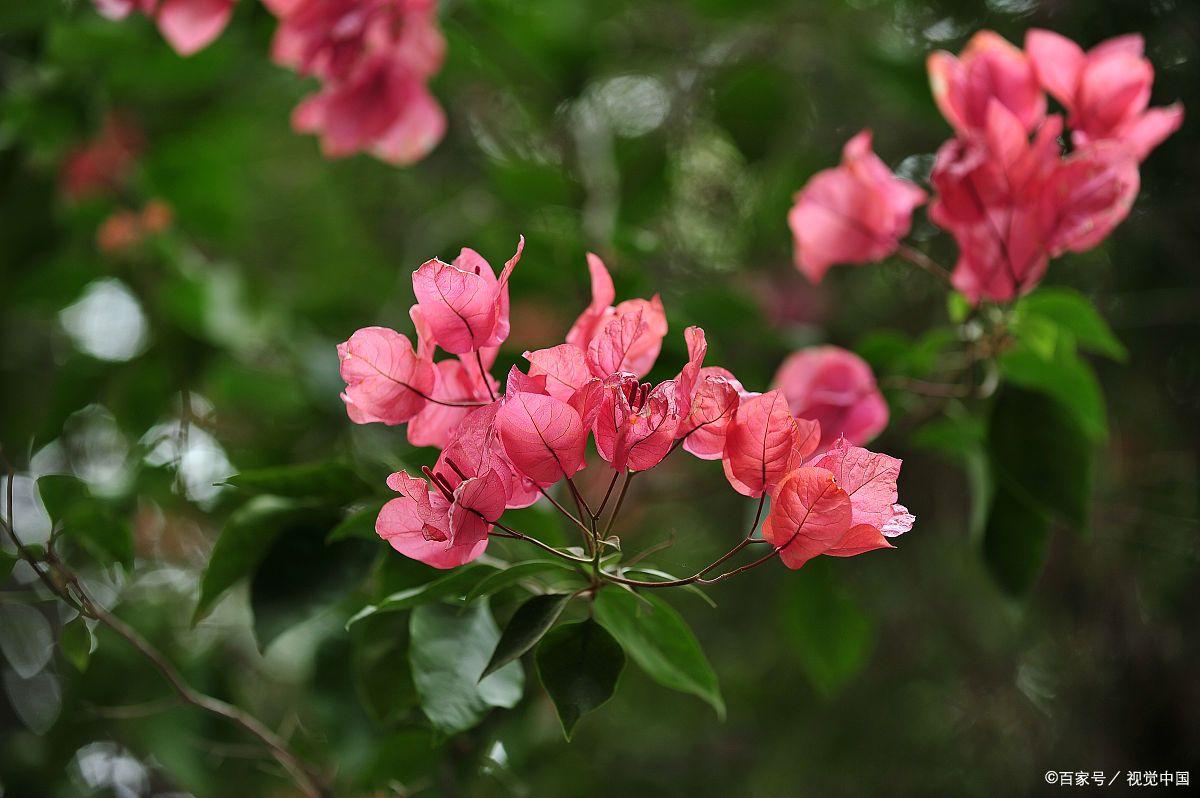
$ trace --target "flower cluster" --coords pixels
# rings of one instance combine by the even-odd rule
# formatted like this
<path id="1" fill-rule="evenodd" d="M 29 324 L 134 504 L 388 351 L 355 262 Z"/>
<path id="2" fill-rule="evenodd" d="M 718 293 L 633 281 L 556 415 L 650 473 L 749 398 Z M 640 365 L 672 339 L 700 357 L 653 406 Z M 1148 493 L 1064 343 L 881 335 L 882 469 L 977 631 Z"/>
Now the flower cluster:
<path id="1" fill-rule="evenodd" d="M 181 55 L 190 55 L 206 47 L 220 35 L 229 22 L 236 0 L 92 0 L 99 13 L 109 19 L 120 20 L 137 11 L 154 20 L 160 32 L 170 45 Z"/>
<path id="2" fill-rule="evenodd" d="M 929 207 L 930 220 L 953 235 L 960 252 L 951 283 L 972 301 L 1006 301 L 1030 291 L 1042 279 L 1050 259 L 1069 251 L 1082 252 L 1098 245 L 1128 214 L 1139 189 L 1139 162 L 1182 124 L 1182 106 L 1148 108 L 1154 74 L 1138 34 L 1105 41 L 1088 52 L 1066 38 L 1047 31 L 1030 30 L 1023 51 L 989 30 L 976 34 L 958 57 L 942 51 L 928 57 L 928 70 L 936 104 L 956 134 L 939 148 L 931 178 L 935 195 Z M 927 199 L 923 190 L 894 176 L 871 150 L 870 132 L 863 131 L 845 145 L 842 165 L 816 174 L 798 194 L 789 216 L 798 268 L 816 283 L 832 264 L 874 262 L 897 251 L 909 229 L 913 210 Z M 1047 114 L 1047 92 L 1061 104 L 1067 115 Z M 1066 153 L 1060 139 L 1069 128 L 1072 149 Z"/>
<path id="3" fill-rule="evenodd" d="M 442 139 L 446 126 L 445 115 L 426 85 L 442 64 L 446 46 L 436 20 L 437 0 L 262 0 L 280 22 L 271 47 L 274 61 L 322 83 L 319 91 L 302 101 L 293 113 L 292 124 L 295 131 L 319 135 L 325 156 L 342 157 L 363 151 L 392 164 L 410 164 L 426 156 Z M 191 55 L 214 41 L 228 24 L 236 0 L 92 0 L 98 11 L 109 19 L 122 20 L 136 10 L 154 19 L 165 39 L 181 55 Z"/>
<path id="4" fill-rule="evenodd" d="M 654 384 L 641 381 L 654 367 L 669 326 L 660 298 L 616 300 L 614 285 L 602 260 L 588 254 L 593 297 L 559 345 L 524 353 L 528 371 L 512 367 L 502 385 L 489 373 L 509 332 L 509 278 L 520 260 L 524 239 L 498 275 L 479 253 L 465 248 L 451 264 L 430 259 L 413 273 L 415 342 L 393 330 L 376 326 L 360 329 L 338 348 L 347 414 L 356 423 L 407 424 L 410 442 L 442 448 L 435 465 L 418 476 L 398 471 L 387 484 L 402 495 L 383 506 L 375 529 L 399 552 L 439 568 L 458 566 L 482 555 L 490 534 L 530 539 L 499 522 L 504 509 L 526 507 L 543 496 L 587 532 L 590 519 L 593 555 L 603 543 L 595 528 L 619 477 L 654 468 L 679 447 L 701 459 L 721 460 L 730 486 L 747 497 L 774 500 L 762 537 L 787 566 L 795 569 L 818 554 L 846 556 L 892 546 L 888 539 L 911 529 L 913 518 L 896 500 L 900 460 L 858 447 L 885 426 L 888 412 L 867 365 L 850 353 L 827 346 L 796 354 L 780 370 L 775 388 L 764 393 L 748 391 L 727 368 L 705 364 L 708 343 L 699 326 L 685 329 L 688 359 L 674 378 Z M 589 438 L 601 460 L 615 472 L 604 499 L 594 513 L 571 479 L 585 466 Z M 549 495 L 548 487 L 564 482 L 581 510 L 577 518 Z M 439 349 L 451 356 L 434 360 Z"/>
<path id="5" fill-rule="evenodd" d="M 443 112 L 426 83 L 441 67 L 446 46 L 436 20 L 437 0 L 263 0 L 280 21 L 272 46 L 274 61 L 321 82 L 321 90 L 304 100 L 294 111 L 292 125 L 298 132 L 318 134 L 327 157 L 343 157 L 362 150 L 392 164 L 407 164 L 424 158 L 441 140 L 447 123 Z"/>

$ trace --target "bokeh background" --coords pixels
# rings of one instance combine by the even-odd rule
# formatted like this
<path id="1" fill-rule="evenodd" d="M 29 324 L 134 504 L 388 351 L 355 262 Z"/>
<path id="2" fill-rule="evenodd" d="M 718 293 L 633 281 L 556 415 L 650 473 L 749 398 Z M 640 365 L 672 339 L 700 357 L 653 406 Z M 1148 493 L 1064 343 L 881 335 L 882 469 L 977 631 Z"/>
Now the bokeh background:
<path id="1" fill-rule="evenodd" d="M 1200 293 L 1197 289 L 1200 140 L 1191 121 L 1143 164 L 1143 190 L 1131 217 L 1101 249 L 1055 262 L 1046 280 L 1090 294 L 1131 353 L 1127 364 L 1098 361 L 1112 432 L 1098 460 L 1089 530 L 1054 533 L 1043 572 L 1023 597 L 1001 590 L 986 570 L 971 512 L 972 471 L 921 442 L 923 423 L 973 409 L 889 390 L 894 422 L 875 447 L 905 458 L 900 495 L 919 520 L 897 551 L 814 563 L 796 574 L 774 566 L 714 588 L 715 609 L 687 593 L 671 597 L 696 630 L 720 678 L 729 712 L 723 723 L 696 698 L 663 689 L 629 667 L 614 701 L 585 720 L 569 745 L 532 676 L 522 704 L 451 740 L 434 737 L 411 704 L 400 622 L 351 635 L 342 623 L 370 591 L 423 577 L 366 539 L 327 551 L 320 537 L 337 520 L 307 513 L 254 577 L 193 629 L 198 578 L 222 524 L 246 498 L 214 484 L 243 469 L 343 458 L 377 482 L 399 463 L 433 462 L 395 429 L 355 427 L 339 403 L 335 344 L 366 324 L 408 329 L 409 273 L 425 259 L 470 245 L 499 265 L 523 232 L 529 242 L 513 280 L 513 333 L 500 360 L 558 341 L 588 298 L 584 251 L 604 256 L 624 297 L 662 293 L 672 329 L 658 369 L 672 375 L 684 358 L 683 327 L 707 329 L 711 359 L 761 389 L 790 350 L 824 341 L 875 354 L 948 319 L 942 286 L 900 262 L 835 271 L 816 289 L 793 270 L 785 217 L 792 193 L 860 128 L 872 127 L 880 155 L 903 174 L 922 179 L 948 130 L 929 97 L 923 58 L 936 47 L 957 51 L 974 30 L 991 27 L 1019 43 L 1028 27 L 1049 27 L 1088 46 L 1119 33 L 1142 31 L 1157 72 L 1155 105 L 1178 99 L 1200 112 L 1200 5 L 1182 0 L 1046 1 L 448 0 L 441 11 L 449 58 L 432 87 L 450 115 L 447 139 L 425 162 L 403 170 L 363 157 L 331 162 L 287 124 L 291 107 L 313 87 L 267 59 L 274 19 L 256 2 L 240 2 L 228 32 L 200 55 L 179 59 L 144 19 L 108 23 L 85 2 L 32 0 L 0 9 L 0 441 L 20 472 L 13 485 L 18 529 L 36 543 L 51 530 L 32 478 L 72 472 L 119 508 L 135 534 L 132 567 L 79 563 L 94 590 L 168 652 L 198 686 L 252 709 L 318 760 L 338 763 L 348 795 L 1009 795 L 1045 792 L 1044 771 L 1189 770 L 1200 779 L 1200 572 L 1197 561 L 1200 436 Z M 7 796 L 289 795 L 288 788 L 235 730 L 169 700 L 165 685 L 117 639 L 103 634 L 83 674 L 57 656 L 32 680 L 4 667 L 0 706 L 0 793 Z M 631 548 L 677 538 L 655 562 L 685 573 L 736 540 L 752 508 L 725 487 L 719 466 L 680 457 L 634 485 L 622 539 Z M 61 165 L 115 117 L 129 132 L 129 178 L 115 190 L 72 200 Z M 111 217 L 150 205 L 162 231 L 132 236 Z M 915 235 L 946 263 L 954 247 L 920 216 Z M 526 520 L 554 536 L 554 519 L 531 510 Z M 22 600 L 18 567 L 0 601 Z"/>

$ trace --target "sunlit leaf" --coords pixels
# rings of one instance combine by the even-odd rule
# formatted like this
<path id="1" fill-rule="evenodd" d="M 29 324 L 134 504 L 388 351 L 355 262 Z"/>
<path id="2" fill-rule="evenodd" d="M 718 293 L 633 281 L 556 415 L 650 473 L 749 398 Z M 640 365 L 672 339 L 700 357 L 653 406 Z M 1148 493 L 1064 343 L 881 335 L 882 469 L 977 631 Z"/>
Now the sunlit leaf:
<path id="1" fill-rule="evenodd" d="M 647 675 L 664 686 L 698 696 L 711 705 L 720 717 L 724 718 L 725 708 L 716 677 L 694 634 L 676 610 L 652 593 L 646 592 L 637 597 L 623 590 L 605 589 L 600 591 L 595 600 L 595 618 L 608 630 Z"/>
<path id="2" fill-rule="evenodd" d="M 453 734 L 473 727 L 494 707 L 512 708 L 520 700 L 524 685 L 524 675 L 519 662 L 512 662 L 484 679 L 479 679 L 501 635 L 485 600 L 462 607 L 442 603 L 426 604 L 414 609 L 410 621 L 411 641 L 409 655 L 413 678 L 423 711 L 436 728 L 446 734 Z"/>

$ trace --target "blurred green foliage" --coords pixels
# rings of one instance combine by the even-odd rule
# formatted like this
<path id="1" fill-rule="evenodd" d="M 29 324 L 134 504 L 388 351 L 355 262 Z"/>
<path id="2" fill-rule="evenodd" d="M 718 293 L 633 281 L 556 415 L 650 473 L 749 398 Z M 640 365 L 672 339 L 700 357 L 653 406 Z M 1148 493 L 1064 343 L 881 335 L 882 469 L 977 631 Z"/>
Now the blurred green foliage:
<path id="1" fill-rule="evenodd" d="M 433 88 L 450 115 L 448 139 L 422 164 L 400 171 L 365 157 L 329 162 L 287 125 L 291 107 L 313 87 L 267 59 L 273 20 L 258 3 L 240 2 L 228 32 L 203 53 L 181 60 L 140 17 L 114 25 L 85 3 L 38 0 L 0 8 L 0 441 L 20 472 L 12 484 L 17 529 L 38 546 L 62 523 L 64 552 L 95 594 L 164 650 L 197 687 L 255 712 L 312 760 L 336 765 L 340 795 L 981 795 L 1037 793 L 1044 770 L 1200 769 L 1195 615 L 1200 454 L 1200 298 L 1195 279 L 1200 175 L 1191 123 L 1144 163 L 1142 197 L 1105 247 L 1052 264 L 1047 289 L 1017 304 L 999 371 L 1009 384 L 987 403 L 923 395 L 902 387 L 930 378 L 961 343 L 951 324 L 991 324 L 947 302 L 938 284 L 898 263 L 834 271 L 817 290 L 793 271 L 785 216 L 793 192 L 865 125 L 888 164 L 919 180 L 948 131 L 929 98 L 922 59 L 988 26 L 1018 41 L 1029 26 L 1050 27 L 1087 45 L 1126 31 L 1144 32 L 1157 73 L 1156 98 L 1200 109 L 1200 7 L 1178 0 L 1069 3 L 1056 0 L 835 0 L 451 1 L 441 4 L 450 55 Z M 482 667 L 492 655 L 455 630 L 472 624 L 496 639 L 525 597 L 484 565 L 435 582 L 433 569 L 395 556 L 372 537 L 371 522 L 390 470 L 433 462 L 394 429 L 350 425 L 339 400 L 335 344 L 370 323 L 408 329 L 409 272 L 425 259 L 470 245 L 498 264 L 522 232 L 529 244 L 513 279 L 513 330 L 496 373 L 529 349 L 556 343 L 588 297 L 584 251 L 603 255 L 623 297 L 662 293 L 672 327 L 655 378 L 672 375 L 686 355 L 681 329 L 695 323 L 707 329 L 710 357 L 760 389 L 789 350 L 825 340 L 856 349 L 877 368 L 894 416 L 878 448 L 906 458 L 900 491 L 919 523 L 894 552 L 807 565 L 799 574 L 772 567 L 709 591 L 717 606 L 682 592 L 648 610 L 608 593 L 595 628 L 572 606 L 537 664 L 558 708 L 592 709 L 568 744 L 527 654 L 523 694 L 516 664 L 496 689 L 410 653 L 409 638 L 432 636 Z M 5 796 L 289 794 L 277 771 L 221 720 L 172 703 L 160 677 L 120 640 L 45 602 L 26 603 L 31 575 L 0 550 L 3 697 L 0 704 L 0 782 Z M 719 467 L 681 458 L 634 484 L 621 541 L 630 552 L 672 538 L 655 565 L 688 574 L 742 535 L 754 509 L 726 489 Z M 145 143 L 118 192 L 69 202 L 60 187 L 60 164 L 115 111 L 136 122 Z M 118 252 L 97 243 L 106 220 L 157 199 L 173 210 L 170 228 Z M 569 540 L 557 517 L 534 507 L 514 514 L 514 526 L 558 544 Z M 668 652 L 622 612 L 692 625 Z M 458 705 L 432 715 L 420 697 L 438 682 L 468 693 L 469 732 Z M 921 218 L 914 234 L 943 263 L 953 259 L 953 244 Z M 471 590 L 489 598 L 461 616 L 425 599 Z M 579 678 L 553 666 L 593 650 L 609 664 Z M 488 552 L 509 560 L 530 553 L 498 540 Z M 622 670 L 606 634 L 621 641 L 633 662 Z M 605 476 L 588 468 L 584 489 L 602 493 Z M 113 792 L 118 771 L 136 791 Z"/>

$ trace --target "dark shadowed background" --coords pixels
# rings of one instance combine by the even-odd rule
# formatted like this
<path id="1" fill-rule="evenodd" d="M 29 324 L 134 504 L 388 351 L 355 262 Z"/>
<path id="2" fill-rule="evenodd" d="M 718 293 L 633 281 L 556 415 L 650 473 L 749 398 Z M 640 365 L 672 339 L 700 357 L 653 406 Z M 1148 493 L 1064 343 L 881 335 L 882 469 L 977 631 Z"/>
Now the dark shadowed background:
<path id="1" fill-rule="evenodd" d="M 193 629 L 197 581 L 219 529 L 246 497 L 214 484 L 243 469 L 344 458 L 376 484 L 398 465 L 432 463 L 433 451 L 411 449 L 400 429 L 351 425 L 338 398 L 336 344 L 362 325 L 409 327 L 410 272 L 425 259 L 471 245 L 498 267 L 523 233 L 529 242 L 513 280 L 513 333 L 500 357 L 505 369 L 526 349 L 556 344 L 587 299 L 586 250 L 606 258 L 622 298 L 661 292 L 672 328 L 654 377 L 672 376 L 684 360 L 683 327 L 704 326 L 714 362 L 761 390 L 789 351 L 823 341 L 860 350 L 885 371 L 886 343 L 948 322 L 943 288 L 899 261 L 835 271 L 816 289 L 793 270 L 786 214 L 792 194 L 860 128 L 872 127 L 880 157 L 907 176 L 923 178 L 948 131 L 929 95 L 923 59 L 934 48 L 959 49 L 974 30 L 991 27 L 1019 44 L 1028 27 L 1049 27 L 1088 46 L 1121 32 L 1142 31 L 1157 71 L 1154 104 L 1178 100 L 1200 113 L 1200 5 L 1182 0 L 957 2 L 686 0 L 450 0 L 441 10 L 449 57 L 432 87 L 449 114 L 448 137 L 426 161 L 403 170 L 363 157 L 327 162 L 312 139 L 289 131 L 289 110 L 312 86 L 267 59 L 274 19 L 256 2 L 240 2 L 226 35 L 197 56 L 181 60 L 143 18 L 111 24 L 84 2 L 37 0 L 0 9 L 0 441 L 20 472 L 14 484 L 17 527 L 36 543 L 51 531 L 31 478 L 72 472 L 116 506 L 135 534 L 132 567 L 78 562 L 99 595 L 166 650 L 197 685 L 252 709 L 319 761 L 337 762 L 350 795 L 1006 795 L 1045 791 L 1044 771 L 1189 770 L 1200 779 L 1200 572 L 1197 562 L 1200 436 L 1200 293 L 1196 290 L 1200 168 L 1191 120 L 1143 164 L 1141 195 L 1131 216 L 1102 248 L 1053 263 L 1046 281 L 1090 294 L 1131 354 L 1127 363 L 1095 361 L 1108 401 L 1110 437 L 1098 456 L 1088 530 L 1056 530 L 1032 588 L 1019 597 L 1000 589 L 987 568 L 971 512 L 972 472 L 921 441 L 927 419 L 973 409 L 889 390 L 894 421 L 875 447 L 905 459 L 900 495 L 919 520 L 895 551 L 812 563 L 796 574 L 776 565 L 711 589 L 716 609 L 687 593 L 671 596 L 709 653 L 729 710 L 723 723 L 697 698 L 665 690 L 629 667 L 614 701 L 584 721 L 568 745 L 531 671 L 524 701 L 453 740 L 435 739 L 412 702 L 400 617 L 352 635 L 342 625 L 381 579 L 394 587 L 428 577 L 375 541 L 320 542 L 337 518 L 308 512 L 291 524 L 253 578 Z M 208 716 L 165 702 L 166 686 L 118 640 L 103 634 L 83 674 L 59 655 L 30 680 L 3 664 L 0 718 L 0 795 L 291 795 L 240 735 Z M 753 508 L 725 486 L 719 465 L 678 457 L 634 486 L 621 540 L 634 549 L 676 536 L 656 562 L 680 574 L 709 561 L 739 535 Z M 114 112 L 141 133 L 131 177 L 118 191 L 76 202 L 64 198 L 59 164 Z M 162 200 L 174 217 L 167 231 L 123 249 L 97 237 L 106 218 Z M 953 260 L 953 244 L 919 214 L 915 233 L 944 263 Z M 555 518 L 530 509 L 524 520 L 554 536 Z M 22 570 L 16 569 L 0 600 L 20 602 Z M 583 473 L 585 490 L 600 491 L 607 481 L 599 466 Z"/>

